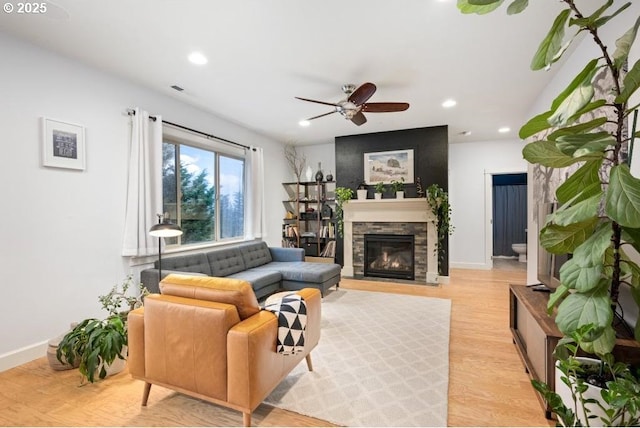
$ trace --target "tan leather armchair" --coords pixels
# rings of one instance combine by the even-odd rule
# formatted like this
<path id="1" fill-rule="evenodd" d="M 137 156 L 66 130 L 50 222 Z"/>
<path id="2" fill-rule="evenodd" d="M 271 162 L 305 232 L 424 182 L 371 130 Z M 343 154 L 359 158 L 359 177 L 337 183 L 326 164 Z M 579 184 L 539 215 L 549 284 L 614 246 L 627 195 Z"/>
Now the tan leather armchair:
<path id="1" fill-rule="evenodd" d="M 201 277 L 171 274 L 160 283 L 161 294 L 152 294 L 146 297 L 144 307 L 130 312 L 128 319 L 129 371 L 134 378 L 145 381 L 142 405 L 146 406 L 152 384 L 160 385 L 191 396 L 243 412 L 243 424 L 250 427 L 252 412 L 302 359 L 306 358 L 308 369 L 312 370 L 310 352 L 317 345 L 320 336 L 321 296 L 317 289 L 306 288 L 296 292 L 304 298 L 307 308 L 307 320 L 304 351 L 295 355 L 283 355 L 276 352 L 276 342 L 278 327 L 276 316 L 270 312 L 261 310 L 249 282 L 229 278 Z"/>

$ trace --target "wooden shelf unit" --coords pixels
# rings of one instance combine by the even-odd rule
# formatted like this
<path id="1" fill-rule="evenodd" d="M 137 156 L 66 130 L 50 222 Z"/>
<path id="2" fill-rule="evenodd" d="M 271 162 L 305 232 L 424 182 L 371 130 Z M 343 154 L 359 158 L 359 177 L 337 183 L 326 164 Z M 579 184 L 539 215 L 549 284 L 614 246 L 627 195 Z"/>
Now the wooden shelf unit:
<path id="1" fill-rule="evenodd" d="M 284 218 L 282 228 L 282 247 L 304 248 L 306 256 L 313 257 L 326 257 L 333 260 L 335 256 L 336 221 L 335 216 L 335 181 L 323 181 L 319 182 L 292 182 L 282 183 L 288 197 L 283 203 L 286 211 L 292 214 L 292 218 Z M 322 213 L 325 206 L 329 208 L 329 213 Z M 329 255 L 323 254 L 327 249 Z"/>

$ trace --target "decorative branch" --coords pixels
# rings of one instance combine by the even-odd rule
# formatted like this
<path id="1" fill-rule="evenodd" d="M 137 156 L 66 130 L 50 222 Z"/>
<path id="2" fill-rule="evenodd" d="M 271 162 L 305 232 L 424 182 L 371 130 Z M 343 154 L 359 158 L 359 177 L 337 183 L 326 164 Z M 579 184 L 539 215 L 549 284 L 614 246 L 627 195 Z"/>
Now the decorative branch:
<path id="1" fill-rule="evenodd" d="M 284 147 L 284 155 L 286 160 L 297 179 L 297 182 L 300 182 L 300 177 L 306 165 L 306 156 L 297 152 L 297 148 L 292 144 L 286 144 Z"/>

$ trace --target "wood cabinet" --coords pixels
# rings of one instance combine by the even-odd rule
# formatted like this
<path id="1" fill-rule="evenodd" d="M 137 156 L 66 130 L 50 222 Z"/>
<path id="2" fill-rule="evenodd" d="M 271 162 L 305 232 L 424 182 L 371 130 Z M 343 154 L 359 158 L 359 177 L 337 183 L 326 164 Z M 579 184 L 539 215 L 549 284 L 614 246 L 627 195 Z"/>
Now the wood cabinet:
<path id="1" fill-rule="evenodd" d="M 320 181 L 322 182 L 294 182 L 282 183 L 288 198 L 282 202 L 285 208 L 285 216 L 282 227 L 282 246 L 303 248 L 307 257 L 324 257 L 333 259 L 335 255 L 336 220 L 335 215 L 335 182 Z"/>
<path id="2" fill-rule="evenodd" d="M 555 363 L 553 352 L 562 334 L 556 326 L 554 317 L 548 315 L 546 310 L 550 293 L 537 291 L 525 285 L 519 285 L 511 284 L 509 292 L 510 300 L 510 326 L 513 336 L 513 340 L 520 355 L 524 365 L 531 378 L 544 382 L 552 389 L 555 389 Z M 617 338 L 613 354 L 616 360 L 635 365 L 640 364 L 640 343 L 632 339 Z M 552 415 L 542 397 L 538 394 L 540 402 L 545 412 L 545 416 L 550 419 Z"/>

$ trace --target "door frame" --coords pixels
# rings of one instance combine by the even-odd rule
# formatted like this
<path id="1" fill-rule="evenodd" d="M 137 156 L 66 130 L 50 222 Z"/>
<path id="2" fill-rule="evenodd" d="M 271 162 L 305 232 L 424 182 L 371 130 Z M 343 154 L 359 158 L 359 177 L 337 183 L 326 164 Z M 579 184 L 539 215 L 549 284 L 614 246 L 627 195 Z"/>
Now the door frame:
<path id="1" fill-rule="evenodd" d="M 493 205 L 494 201 L 493 190 L 493 175 L 518 174 L 527 174 L 527 170 L 501 169 L 484 169 L 485 185 L 485 264 L 489 270 L 493 268 Z"/>

